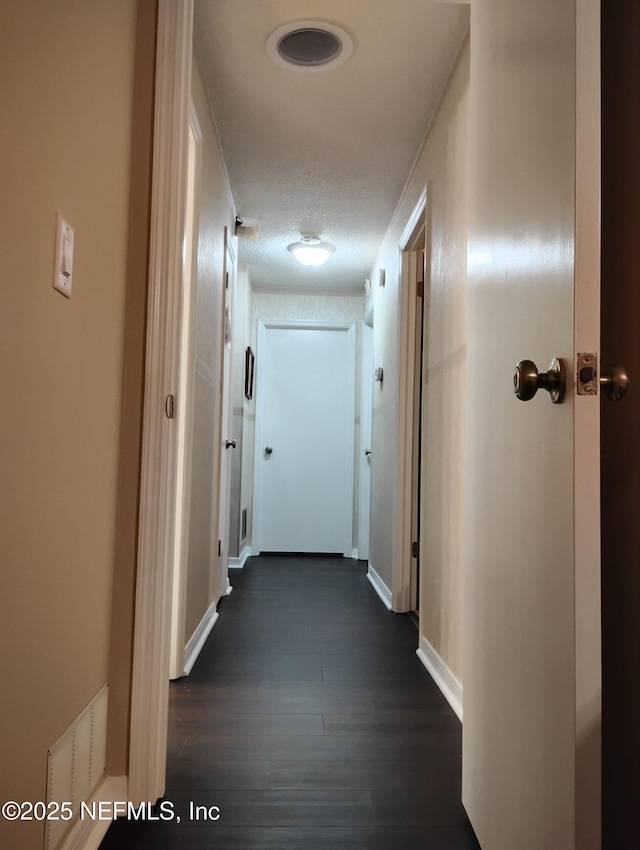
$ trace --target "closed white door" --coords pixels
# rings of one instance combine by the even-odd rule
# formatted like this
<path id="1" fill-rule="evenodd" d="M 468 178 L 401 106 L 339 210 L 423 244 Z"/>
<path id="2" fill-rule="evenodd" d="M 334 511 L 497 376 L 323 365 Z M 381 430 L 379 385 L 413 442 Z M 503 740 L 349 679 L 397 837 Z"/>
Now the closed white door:
<path id="1" fill-rule="evenodd" d="M 358 559 L 368 561 L 369 553 L 370 521 L 371 475 L 371 446 L 372 424 L 373 386 L 373 328 L 363 323 L 361 327 L 360 358 L 360 450 L 358 461 Z"/>
<path id="2" fill-rule="evenodd" d="M 232 397 L 232 374 L 233 318 L 237 263 L 237 237 L 231 236 L 225 227 L 226 252 L 225 257 L 225 318 L 223 363 L 221 448 L 219 508 L 219 527 L 218 562 L 216 576 L 216 595 L 218 599 L 227 593 L 229 588 L 228 571 L 230 528 L 231 454 L 236 449 L 237 439 L 233 432 Z"/>
<path id="3" fill-rule="evenodd" d="M 463 801 L 483 850 L 600 850 L 600 738 L 601 716 L 599 511 L 599 400 L 594 394 L 577 395 L 576 352 L 599 353 L 599 3 L 591 0 L 475 0 L 471 7 L 471 183 L 468 261 L 468 455 L 465 588 L 463 770 Z M 513 366 L 526 357 L 545 373 L 553 357 L 563 359 L 567 374 L 566 397 L 556 405 L 542 387 L 529 402 L 514 396 Z"/>
<path id="4" fill-rule="evenodd" d="M 254 550 L 279 552 L 340 553 L 350 556 L 352 551 L 355 352 L 355 329 L 348 325 L 284 324 L 268 323 L 260 325 L 256 361 L 257 374 L 256 451 L 256 503 L 254 513 Z"/>

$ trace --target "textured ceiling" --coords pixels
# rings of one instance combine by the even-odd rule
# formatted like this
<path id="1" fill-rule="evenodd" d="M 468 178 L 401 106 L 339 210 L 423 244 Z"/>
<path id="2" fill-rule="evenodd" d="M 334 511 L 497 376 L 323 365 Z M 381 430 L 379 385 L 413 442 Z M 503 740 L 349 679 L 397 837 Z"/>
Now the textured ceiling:
<path id="1" fill-rule="evenodd" d="M 249 265 L 253 286 L 265 290 L 361 290 L 397 204 L 468 27 L 468 6 L 422 0 L 196 0 L 195 38 L 238 214 L 248 224 L 260 224 L 259 241 L 239 240 L 239 260 Z M 268 35 L 284 23 L 305 19 L 324 20 L 344 26 L 355 38 L 356 51 L 348 61 L 334 69 L 307 73 L 279 66 L 266 53 Z M 300 265 L 285 249 L 303 232 L 314 233 L 336 246 L 336 251 L 324 267 L 308 269 Z"/>

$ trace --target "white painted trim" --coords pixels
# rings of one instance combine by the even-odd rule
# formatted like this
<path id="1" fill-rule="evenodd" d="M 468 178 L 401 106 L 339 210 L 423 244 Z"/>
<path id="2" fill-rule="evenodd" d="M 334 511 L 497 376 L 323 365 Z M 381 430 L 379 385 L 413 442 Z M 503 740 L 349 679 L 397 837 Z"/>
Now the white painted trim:
<path id="1" fill-rule="evenodd" d="M 242 569 L 245 565 L 248 558 L 251 557 L 251 548 L 246 546 L 245 546 L 241 552 L 239 557 L 229 557 L 229 569 Z"/>
<path id="2" fill-rule="evenodd" d="M 418 649 L 416 653 L 418 657 L 430 674 L 461 722 L 463 721 L 463 686 L 444 661 L 425 637 L 421 636 Z"/>
<path id="3" fill-rule="evenodd" d="M 347 433 L 346 480 L 345 507 L 344 512 L 345 518 L 344 557 L 352 557 L 353 549 L 354 501 L 355 467 L 355 436 L 356 388 L 356 369 L 357 353 L 356 349 L 357 331 L 357 322 L 352 322 L 347 332 L 348 338 L 347 371 L 350 378 L 349 381 L 345 429 Z"/>
<path id="4" fill-rule="evenodd" d="M 193 634 L 186 644 L 184 652 L 184 672 L 187 676 L 193 667 L 197 658 L 219 616 L 216 607 L 216 603 L 212 602 Z"/>
<path id="5" fill-rule="evenodd" d="M 359 560 L 359 552 L 357 548 L 353 548 L 349 557 L 352 559 Z"/>
<path id="6" fill-rule="evenodd" d="M 405 227 L 399 244 L 401 276 L 398 338 L 400 342 L 398 366 L 397 425 L 397 465 L 396 514 L 394 524 L 394 566 L 392 575 L 393 611 L 404 612 L 411 610 L 411 580 L 412 554 L 411 550 L 414 430 L 414 389 L 416 333 L 416 297 L 413 289 L 415 278 L 415 253 L 406 251 L 409 241 L 421 217 L 427 213 L 427 188 L 425 187 Z"/>
<path id="7" fill-rule="evenodd" d="M 574 545 L 576 760 L 576 847 L 599 848 L 602 829 L 602 772 L 601 749 L 602 719 L 601 537 L 600 504 L 600 406 L 585 396 L 575 396 L 574 401 Z M 600 346 L 601 288 L 601 74 L 600 63 L 592 61 L 600 49 L 601 37 L 600 3 L 596 0 L 583 0 L 576 4 L 576 195 L 574 295 L 574 352 L 598 351 Z"/>
<path id="8" fill-rule="evenodd" d="M 400 249 L 406 251 L 410 239 L 417 226 L 420 219 L 426 209 L 427 199 L 427 187 L 425 186 L 421 193 L 416 205 L 409 218 L 400 239 Z"/>
<path id="9" fill-rule="evenodd" d="M 160 0 L 158 14 L 149 275 L 141 472 L 140 518 L 137 568 L 132 683 L 129 764 L 129 793 L 131 802 L 154 801 L 165 791 L 170 641 L 171 598 L 175 523 L 176 428 L 165 415 L 165 399 L 176 387 L 180 322 L 179 309 L 186 198 L 188 150 L 188 119 L 192 50 L 193 0 Z"/>
<path id="10" fill-rule="evenodd" d="M 86 818 L 77 821 L 68 835 L 59 846 L 58 850 L 98 850 L 101 843 L 111 823 L 110 820 Z M 119 777 L 106 776 L 100 783 L 90 798 L 87 804 L 106 802 L 104 803 L 124 802 L 128 801 L 127 776 L 117 776 Z"/>
<path id="11" fill-rule="evenodd" d="M 391 591 L 369 562 L 368 568 L 367 577 L 373 587 L 388 610 L 393 610 L 392 601 L 392 595 Z"/>
<path id="12" fill-rule="evenodd" d="M 355 476 L 355 400 L 357 323 L 345 321 L 306 321 L 263 319 L 257 319 L 257 352 L 264 354 L 266 343 L 266 332 L 270 329 L 343 330 L 348 336 L 347 369 L 351 378 L 349 383 L 345 426 L 350 437 L 348 441 L 346 461 L 346 487 L 344 508 L 345 524 L 343 543 L 343 557 L 352 557 L 353 545 L 353 491 Z M 252 531 L 252 541 L 259 541 L 252 551 L 253 555 L 260 555 L 260 507 L 262 447 L 264 443 L 262 435 L 262 425 L 266 391 L 264 384 L 264 369 L 259 369 L 257 375 L 256 398 L 256 423 L 254 447 L 254 473 Z"/>

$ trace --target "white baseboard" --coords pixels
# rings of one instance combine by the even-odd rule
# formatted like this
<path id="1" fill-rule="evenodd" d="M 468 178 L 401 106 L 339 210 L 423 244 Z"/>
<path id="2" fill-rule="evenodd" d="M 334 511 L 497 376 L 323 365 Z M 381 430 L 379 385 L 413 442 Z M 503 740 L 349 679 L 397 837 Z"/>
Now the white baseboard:
<path id="1" fill-rule="evenodd" d="M 201 650 L 219 615 L 216 609 L 216 604 L 214 601 L 210 606 L 186 645 L 184 653 L 184 671 L 187 676 L 189 674 Z"/>
<path id="2" fill-rule="evenodd" d="M 392 594 L 390 590 L 369 562 L 367 576 L 370 582 L 387 608 L 387 609 L 392 610 Z"/>
<path id="3" fill-rule="evenodd" d="M 228 562 L 228 567 L 231 569 L 242 569 L 245 565 L 248 558 L 251 557 L 252 553 L 251 547 L 245 546 L 241 552 L 239 557 L 229 557 Z"/>
<path id="4" fill-rule="evenodd" d="M 98 850 L 101 843 L 112 821 L 98 819 L 86 818 L 78 821 L 59 847 L 59 850 Z M 88 803 L 112 802 L 126 802 L 128 798 L 127 777 L 123 776 L 114 777 L 106 776 L 97 786 Z"/>
<path id="5" fill-rule="evenodd" d="M 357 548 L 353 548 L 351 554 L 351 558 L 357 560 L 359 559 L 358 549 Z"/>
<path id="6" fill-rule="evenodd" d="M 421 636 L 417 653 L 418 657 L 428 671 L 458 717 L 461 722 L 463 721 L 463 686 L 426 638 Z"/>

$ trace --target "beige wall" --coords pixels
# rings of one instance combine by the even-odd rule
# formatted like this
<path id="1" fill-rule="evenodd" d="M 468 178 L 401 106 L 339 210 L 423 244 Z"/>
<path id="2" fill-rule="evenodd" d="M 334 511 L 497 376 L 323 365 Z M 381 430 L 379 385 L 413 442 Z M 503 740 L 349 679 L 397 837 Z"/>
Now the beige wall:
<path id="1" fill-rule="evenodd" d="M 1 799 L 42 801 L 46 794 L 47 750 L 109 679 L 113 584 L 121 611 L 119 653 L 127 658 L 118 685 L 128 687 L 127 663 L 131 634 L 131 598 L 122 586 L 132 587 L 134 570 L 149 173 L 150 113 L 148 96 L 153 55 L 153 3 L 140 4 L 147 29 L 139 41 L 141 66 L 136 68 L 136 3 L 126 0 L 25 0 L 3 4 L 0 40 L 3 187 L 0 202 L 2 217 L 3 294 L 1 348 L 4 400 L 1 449 L 1 546 L 2 738 Z M 52 288 L 56 210 L 75 228 L 73 296 L 69 301 Z M 42 823 L 10 824 L 0 821 L 0 845 L 20 850 L 42 847 Z M 126 699 L 111 709 L 120 716 L 119 735 L 126 726 Z M 124 768 L 122 739 L 114 748 L 114 768 Z M 143 104 L 134 117 L 134 102 Z"/>
<path id="2" fill-rule="evenodd" d="M 422 510 L 421 534 L 422 548 L 420 631 L 457 677 L 461 678 L 462 557 L 464 498 L 465 423 L 464 410 L 466 343 L 467 124 L 469 68 L 468 41 L 463 47 L 413 173 L 380 252 L 377 264 L 372 274 L 374 299 L 374 365 L 384 367 L 384 382 L 374 386 L 371 542 L 370 563 L 391 590 L 393 585 L 395 489 L 393 483 L 397 474 L 398 381 L 400 328 L 400 237 L 426 185 L 431 219 L 431 257 L 427 290 L 428 300 L 424 386 Z M 375 285 L 380 267 L 386 270 L 385 288 Z"/>
<path id="3" fill-rule="evenodd" d="M 194 385 L 193 433 L 186 603 L 185 642 L 191 637 L 211 603 L 216 601 L 218 582 L 216 574 L 219 515 L 219 494 L 217 483 L 219 475 L 221 436 L 221 384 L 224 335 L 224 295 L 225 225 L 232 234 L 235 214 L 198 60 L 194 54 L 192 74 L 192 96 L 202 134 L 200 150 L 197 270 L 196 297 L 196 364 Z"/>

